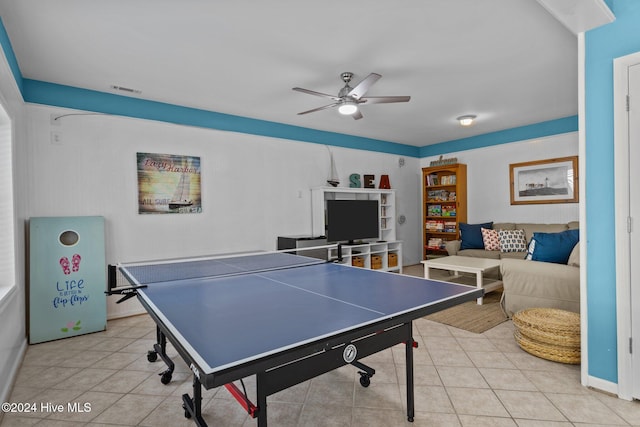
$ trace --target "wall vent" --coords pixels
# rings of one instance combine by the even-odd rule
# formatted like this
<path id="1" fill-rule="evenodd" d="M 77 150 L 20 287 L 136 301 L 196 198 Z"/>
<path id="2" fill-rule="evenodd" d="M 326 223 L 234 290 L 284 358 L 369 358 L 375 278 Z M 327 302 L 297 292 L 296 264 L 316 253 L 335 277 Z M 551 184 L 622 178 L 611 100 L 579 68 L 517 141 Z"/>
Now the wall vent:
<path id="1" fill-rule="evenodd" d="M 114 90 L 126 92 L 133 94 L 140 94 L 143 93 L 139 90 L 121 86 L 117 85 L 111 85 L 110 88 Z"/>

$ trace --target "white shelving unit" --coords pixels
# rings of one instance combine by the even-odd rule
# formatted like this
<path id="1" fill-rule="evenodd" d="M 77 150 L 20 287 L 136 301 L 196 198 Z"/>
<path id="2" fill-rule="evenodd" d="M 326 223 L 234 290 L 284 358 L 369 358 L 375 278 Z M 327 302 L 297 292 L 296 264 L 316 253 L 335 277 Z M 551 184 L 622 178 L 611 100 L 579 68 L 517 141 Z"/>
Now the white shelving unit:
<path id="1" fill-rule="evenodd" d="M 375 267 L 382 270 L 402 272 L 402 242 L 396 240 L 396 221 L 395 190 L 388 189 L 343 188 L 337 187 L 320 187 L 311 189 L 312 215 L 312 234 L 316 236 L 326 235 L 326 200 L 377 200 L 379 204 L 379 221 L 380 229 L 378 239 L 363 242 L 356 245 L 342 245 L 342 264 L 354 265 L 354 261 L 362 261 L 364 269 Z M 329 250 L 329 259 L 337 260 L 337 250 Z M 397 259 L 397 265 L 389 267 L 389 254 Z M 380 264 L 371 262 L 377 255 L 381 258 Z"/>
<path id="2" fill-rule="evenodd" d="M 342 245 L 342 259 L 341 264 L 356 266 L 371 269 L 378 269 L 384 271 L 392 271 L 402 273 L 402 243 L 398 241 L 386 242 L 366 243 L 355 245 Z M 337 249 L 329 249 L 329 259 L 337 262 L 338 256 Z M 389 265 L 390 255 L 398 261 L 396 265 Z M 378 265 L 371 261 L 376 257 L 380 257 L 380 264 Z"/>

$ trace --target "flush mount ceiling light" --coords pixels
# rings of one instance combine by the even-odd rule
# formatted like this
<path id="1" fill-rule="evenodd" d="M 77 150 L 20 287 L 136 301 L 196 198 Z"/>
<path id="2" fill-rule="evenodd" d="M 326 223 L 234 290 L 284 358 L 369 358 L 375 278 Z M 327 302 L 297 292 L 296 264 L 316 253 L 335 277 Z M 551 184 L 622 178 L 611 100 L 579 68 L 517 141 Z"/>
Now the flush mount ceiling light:
<path id="1" fill-rule="evenodd" d="M 456 121 L 457 120 L 458 120 L 461 126 L 468 126 L 472 125 L 474 121 L 477 116 L 475 115 L 462 115 L 464 116 L 457 117 Z"/>
<path id="2" fill-rule="evenodd" d="M 356 103 L 351 101 L 344 101 L 338 108 L 339 113 L 345 115 L 351 115 L 357 112 L 358 108 Z"/>

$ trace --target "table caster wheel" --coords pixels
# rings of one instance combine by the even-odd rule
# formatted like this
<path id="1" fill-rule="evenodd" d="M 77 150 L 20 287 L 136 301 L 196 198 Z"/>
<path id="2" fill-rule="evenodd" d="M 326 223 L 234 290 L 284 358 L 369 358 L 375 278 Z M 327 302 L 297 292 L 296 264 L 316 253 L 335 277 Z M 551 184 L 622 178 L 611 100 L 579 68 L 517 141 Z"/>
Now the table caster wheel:
<path id="1" fill-rule="evenodd" d="M 162 373 L 161 374 L 161 383 L 165 385 L 170 383 L 172 378 L 172 374 L 170 371 L 166 371 Z"/>
<path id="2" fill-rule="evenodd" d="M 147 355 L 147 359 L 149 362 L 153 362 L 157 361 L 158 357 L 158 355 L 156 351 L 148 351 Z"/>
<path id="3" fill-rule="evenodd" d="M 360 383 L 362 387 L 368 387 L 370 384 L 371 383 L 369 375 L 365 373 L 361 373 L 360 379 Z"/>

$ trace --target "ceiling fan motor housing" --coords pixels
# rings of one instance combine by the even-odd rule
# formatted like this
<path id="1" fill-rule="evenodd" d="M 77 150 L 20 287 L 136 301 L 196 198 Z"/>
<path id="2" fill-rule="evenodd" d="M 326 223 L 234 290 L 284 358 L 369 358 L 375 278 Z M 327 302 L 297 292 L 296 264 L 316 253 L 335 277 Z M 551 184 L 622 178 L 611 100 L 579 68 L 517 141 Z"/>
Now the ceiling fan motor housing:
<path id="1" fill-rule="evenodd" d="M 346 83 L 349 83 L 353 77 L 353 73 L 349 72 L 342 72 L 340 76 L 342 80 Z"/>

